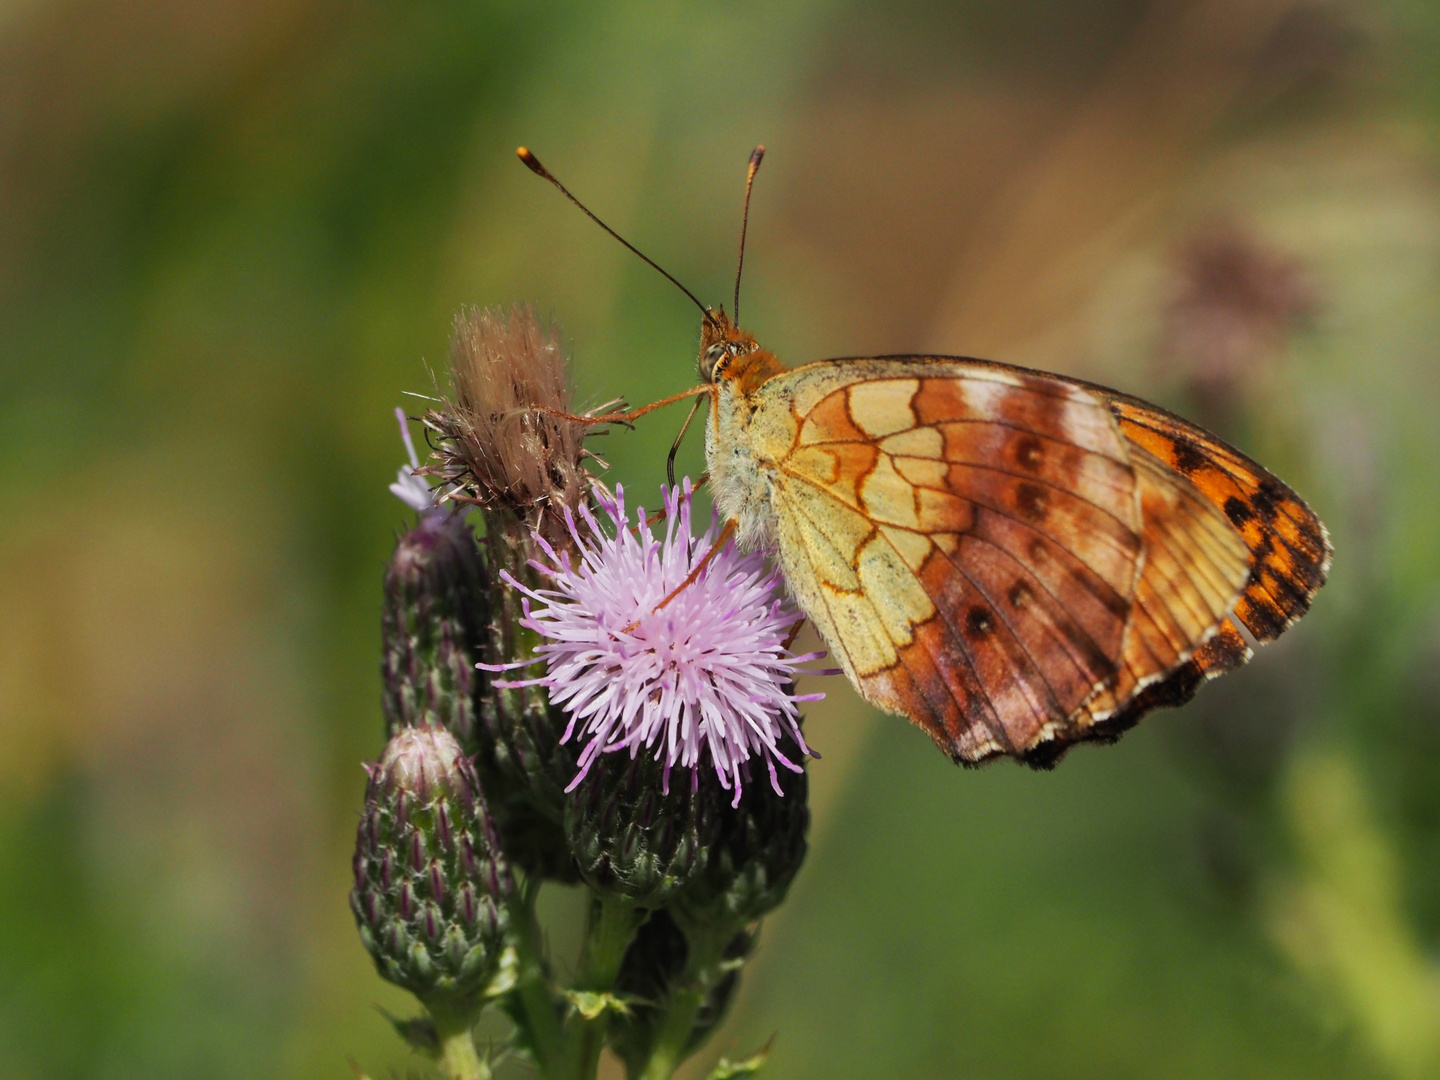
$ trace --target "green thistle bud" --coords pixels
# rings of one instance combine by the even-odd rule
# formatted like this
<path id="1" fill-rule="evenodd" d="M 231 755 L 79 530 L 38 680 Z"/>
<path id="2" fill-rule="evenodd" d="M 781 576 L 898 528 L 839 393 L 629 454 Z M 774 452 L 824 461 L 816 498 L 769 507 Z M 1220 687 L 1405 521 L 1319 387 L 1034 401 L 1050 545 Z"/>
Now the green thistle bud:
<path id="1" fill-rule="evenodd" d="M 786 774 L 784 795 L 779 794 L 766 782 L 746 783 L 738 806 L 722 815 L 720 833 L 710 847 L 705 868 L 695 875 L 675 903 L 674 914 L 687 931 L 731 933 L 775 909 L 782 902 L 805 857 L 810 816 L 808 808 L 808 773 Z"/>
<path id="2" fill-rule="evenodd" d="M 564 789 L 576 773 L 578 752 L 574 744 L 560 742 L 569 720 L 561 710 L 551 705 L 547 691 L 541 686 L 497 687 L 492 683 L 507 681 L 499 675 L 486 676 L 488 690 L 479 703 L 476 764 L 492 803 L 506 850 L 527 873 L 569 883 L 579 880 L 564 828 L 566 797 Z M 523 615 L 520 593 L 498 582 L 491 598 L 492 613 L 483 650 L 485 662 L 498 665 L 532 654 L 539 637 L 519 624 Z M 534 585 L 535 571 L 521 561 L 525 553 L 511 546 L 504 530 L 487 532 L 485 547 L 488 563 L 495 569 L 507 569 L 519 580 Z M 488 524 L 498 513 L 486 513 Z"/>
<path id="3" fill-rule="evenodd" d="M 625 955 L 614 992 L 630 1003 L 630 1011 L 612 1022 L 609 1034 L 611 1047 L 626 1064 L 630 1075 L 638 1075 L 653 1052 L 667 1004 L 676 989 L 685 984 L 689 951 L 686 935 L 665 910 L 658 910 L 641 926 Z M 740 971 L 753 943 L 753 933 L 743 928 L 732 937 L 723 952 L 720 977 L 705 993 L 683 1051 L 685 1057 L 698 1048 L 723 1019 L 739 985 Z"/>
<path id="4" fill-rule="evenodd" d="M 569 843 L 583 879 L 600 895 L 628 901 L 644 909 L 664 905 L 706 866 L 729 799 L 713 776 L 678 769 L 670 792 L 664 792 L 664 765 L 645 752 L 632 759 L 622 752 L 600 754 L 567 802 L 565 822 Z"/>
<path id="5" fill-rule="evenodd" d="M 477 763 L 504 848 L 525 871 L 573 882 L 576 876 L 563 833 L 563 786 L 575 769 L 575 750 L 558 742 L 565 721 L 540 688 L 500 689 L 474 663 L 513 655 L 506 650 L 522 648 L 515 637 L 529 633 L 517 625 L 520 614 L 513 591 L 499 584 L 488 563 L 506 564 L 512 552 L 497 535 L 478 542 L 464 516 L 433 506 L 421 510 L 417 524 L 401 536 L 386 572 L 382 624 L 382 705 L 388 737 L 408 727 L 436 725 L 446 728 Z"/>
<path id="6" fill-rule="evenodd" d="M 461 515 L 434 508 L 421 511 L 417 525 L 400 537 L 385 575 L 382 626 L 383 709 L 388 737 L 406 728 L 433 725 L 447 728 L 468 754 L 476 752 L 477 722 L 483 678 L 475 669 L 490 616 L 490 577 L 471 529 Z"/>
<path id="7" fill-rule="evenodd" d="M 367 768 L 370 776 L 364 814 L 358 828 L 351 904 L 362 940 L 384 978 L 411 991 L 428 1003 L 435 999 L 463 1001 L 477 997 L 495 975 L 504 950 L 508 920 L 506 903 L 513 890 L 512 878 L 493 831 L 474 770 L 455 738 L 442 727 L 404 728 L 390 740 L 379 762 Z"/>

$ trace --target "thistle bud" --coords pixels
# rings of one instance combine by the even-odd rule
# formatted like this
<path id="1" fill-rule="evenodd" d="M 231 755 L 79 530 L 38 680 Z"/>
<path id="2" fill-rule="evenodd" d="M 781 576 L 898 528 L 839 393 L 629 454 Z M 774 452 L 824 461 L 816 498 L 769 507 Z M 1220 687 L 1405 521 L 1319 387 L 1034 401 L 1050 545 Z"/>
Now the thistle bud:
<path id="1" fill-rule="evenodd" d="M 441 727 L 403 728 L 390 741 L 378 763 L 370 767 L 365 810 L 358 828 L 351 904 L 363 943 L 382 977 L 413 992 L 427 1003 L 433 999 L 464 1000 L 477 996 L 494 976 L 503 952 L 508 919 L 506 903 L 514 888 L 511 874 L 498 845 L 474 770 L 453 735 Z"/>
<path id="2" fill-rule="evenodd" d="M 599 895 L 629 900 L 642 909 L 663 906 L 706 867 L 712 843 L 720 830 L 722 813 L 728 813 L 728 795 L 711 774 L 679 772 L 679 782 L 666 791 L 665 766 L 643 752 L 633 759 L 623 752 L 600 754 L 567 802 L 564 826 L 581 876 Z"/>
<path id="3" fill-rule="evenodd" d="M 400 538 L 385 575 L 382 626 L 382 704 L 388 737 L 405 728 L 436 724 L 451 732 L 467 754 L 476 752 L 477 721 L 483 677 L 475 668 L 490 619 L 489 575 L 474 536 L 462 515 L 436 508 L 422 510 L 417 524 Z"/>
<path id="4" fill-rule="evenodd" d="M 765 782 L 745 784 L 738 806 L 721 817 L 719 834 L 710 846 L 705 866 L 695 874 L 676 900 L 673 911 L 681 926 L 710 933 L 735 931 L 773 910 L 782 902 L 805 857 L 810 816 L 807 804 L 808 774 L 803 771 L 788 778 L 784 795 Z"/>

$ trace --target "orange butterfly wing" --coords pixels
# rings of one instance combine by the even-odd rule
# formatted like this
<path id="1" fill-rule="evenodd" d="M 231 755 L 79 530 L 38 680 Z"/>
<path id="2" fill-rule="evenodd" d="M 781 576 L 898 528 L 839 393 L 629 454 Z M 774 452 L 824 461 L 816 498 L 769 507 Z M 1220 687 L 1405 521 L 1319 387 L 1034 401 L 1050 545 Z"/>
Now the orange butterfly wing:
<path id="1" fill-rule="evenodd" d="M 953 758 L 971 764 L 1002 753 L 1045 766 L 1076 740 L 1113 737 L 1150 708 L 1184 700 L 1205 677 L 1244 662 L 1249 651 L 1226 615 L 1250 580 L 1255 545 L 1233 525 L 1234 493 L 1206 473 L 1195 484 L 1169 462 L 1154 433 L 1156 409 L 1071 380 L 979 361 L 899 357 L 811 364 L 769 379 L 754 393 L 757 425 L 775 435 L 770 450 L 757 435 L 757 458 L 770 460 L 781 562 L 798 598 L 864 698 L 915 721 Z M 1253 464 L 1207 435 L 1203 444 L 1187 429 L 1192 445 L 1218 447 L 1216 472 L 1234 486 L 1253 475 L 1256 492 L 1265 490 Z M 1304 505 L 1283 488 L 1286 508 Z M 764 423 L 783 408 L 788 423 Z M 1130 434 L 1144 424 L 1146 442 Z"/>
<path id="2" fill-rule="evenodd" d="M 1238 531 L 1251 557 L 1244 591 L 1235 605 L 1235 615 L 1259 642 L 1272 641 L 1304 614 L 1327 575 L 1333 551 L 1324 525 L 1295 492 L 1258 464 L 1198 426 L 1144 401 L 1090 384 L 1082 384 L 1107 401 L 1125 437 L 1143 458 L 1160 462 L 1164 469 L 1187 479 L 1191 488 L 1222 513 Z M 1183 704 L 1203 682 L 1244 664 L 1253 655 L 1234 619 L 1226 618 L 1213 637 L 1202 644 L 1189 659 L 1117 706 L 1097 728 L 1094 737 L 1116 736 L 1154 707 Z"/>
<path id="3" fill-rule="evenodd" d="M 1239 531 L 1252 554 L 1254 569 L 1236 614 L 1261 643 L 1275 639 L 1307 611 L 1315 594 L 1325 582 L 1333 552 L 1325 526 L 1296 493 L 1261 466 L 1201 428 L 1146 402 L 1097 387 L 1108 403 L 1128 441 L 1147 450 L 1192 483 Z"/>

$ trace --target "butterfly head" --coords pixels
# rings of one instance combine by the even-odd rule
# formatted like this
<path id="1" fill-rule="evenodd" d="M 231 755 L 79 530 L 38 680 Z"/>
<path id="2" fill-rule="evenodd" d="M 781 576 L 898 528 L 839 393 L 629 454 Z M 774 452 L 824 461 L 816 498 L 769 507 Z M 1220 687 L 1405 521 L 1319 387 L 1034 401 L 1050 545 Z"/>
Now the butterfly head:
<path id="1" fill-rule="evenodd" d="M 769 352 L 760 348 L 752 335 L 738 327 L 721 307 L 710 311 L 703 321 L 698 365 L 700 378 L 706 383 L 715 384 L 741 379 L 746 383 L 762 381 L 781 369 L 779 361 Z"/>

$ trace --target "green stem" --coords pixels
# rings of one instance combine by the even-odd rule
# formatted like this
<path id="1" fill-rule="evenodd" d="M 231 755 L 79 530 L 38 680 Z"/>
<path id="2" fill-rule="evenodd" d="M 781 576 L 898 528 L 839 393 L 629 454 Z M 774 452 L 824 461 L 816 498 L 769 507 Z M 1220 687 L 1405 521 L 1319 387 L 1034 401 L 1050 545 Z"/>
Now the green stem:
<path id="1" fill-rule="evenodd" d="M 639 1080 L 669 1080 L 684 1058 L 691 1033 L 707 992 L 697 986 L 676 989 L 668 998 L 665 1018 L 657 1036 L 654 1047 Z"/>
<path id="2" fill-rule="evenodd" d="M 668 1080 L 685 1058 L 697 1018 L 711 990 L 722 976 L 722 960 L 725 944 L 731 935 L 687 927 L 688 955 L 685 972 L 665 1000 L 665 1013 L 648 1060 L 638 1080 Z"/>
<path id="3" fill-rule="evenodd" d="M 451 1008 L 432 1003 L 429 1008 L 439 1040 L 438 1063 L 444 1075 L 450 1080 L 490 1080 L 491 1072 L 488 1065 L 479 1055 L 471 1032 L 476 1018 L 476 1011 L 472 1008 Z"/>
<path id="4" fill-rule="evenodd" d="M 519 1015 L 512 1014 L 522 1025 L 536 1058 L 536 1064 L 542 1075 L 549 1075 L 549 1070 L 563 1053 L 563 1035 L 544 961 L 540 929 L 535 913 L 535 902 L 541 882 L 538 878 L 527 882 L 512 908 L 512 925 L 514 929 L 518 963 L 516 994 Z"/>
<path id="5" fill-rule="evenodd" d="M 592 900 L 589 926 L 582 954 L 576 989 L 598 993 L 610 992 L 618 976 L 625 952 L 639 925 L 640 917 L 633 904 L 625 900 L 597 897 Z M 609 1010 L 588 1021 L 577 1012 L 573 1013 L 566 1027 L 567 1044 L 565 1066 L 559 1075 L 570 1080 L 591 1080 L 595 1077 L 609 1022 Z"/>
<path id="6" fill-rule="evenodd" d="M 599 992 L 609 991 L 618 976 L 624 954 L 640 923 L 634 905 L 624 899 L 596 898 L 591 907 L 591 921 L 582 956 L 577 988 Z"/>

